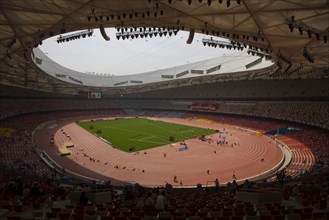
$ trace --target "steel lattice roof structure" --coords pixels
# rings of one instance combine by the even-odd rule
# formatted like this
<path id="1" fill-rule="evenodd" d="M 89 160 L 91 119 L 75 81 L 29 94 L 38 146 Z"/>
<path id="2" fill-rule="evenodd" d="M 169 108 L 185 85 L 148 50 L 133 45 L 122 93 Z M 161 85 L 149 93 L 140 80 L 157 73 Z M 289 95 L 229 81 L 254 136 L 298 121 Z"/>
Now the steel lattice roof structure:
<path id="1" fill-rule="evenodd" d="M 191 32 L 191 38 L 186 40 L 193 44 L 193 33 L 203 33 L 212 36 L 220 36 L 231 40 L 237 45 L 244 45 L 263 54 L 264 52 L 275 64 L 261 71 L 249 72 L 244 77 L 252 77 L 258 74 L 279 77 L 288 77 L 299 71 L 311 71 L 324 70 L 328 76 L 329 56 L 329 45 L 327 41 L 329 37 L 329 2 L 325 0 L 290 0 L 286 1 L 278 0 L 0 0 L 0 64 L 1 84 L 12 85 L 43 90 L 69 92 L 82 86 L 67 83 L 47 74 L 37 67 L 35 55 L 33 51 L 43 40 L 53 36 L 86 29 L 101 29 L 107 27 L 114 27 L 123 29 L 129 27 L 161 28 L 171 30 L 183 30 Z M 183 79 L 175 80 L 169 86 L 178 86 L 189 83 L 202 83 L 208 80 L 212 81 L 220 77 L 213 75 L 209 75 L 200 80 L 198 76 L 194 81 L 190 79 Z M 160 82 L 135 86 L 130 89 L 154 89 L 169 85 Z M 230 75 L 241 78 L 243 73 Z M 107 40 L 106 32 L 102 37 Z M 114 91 L 123 88 L 113 88 Z"/>

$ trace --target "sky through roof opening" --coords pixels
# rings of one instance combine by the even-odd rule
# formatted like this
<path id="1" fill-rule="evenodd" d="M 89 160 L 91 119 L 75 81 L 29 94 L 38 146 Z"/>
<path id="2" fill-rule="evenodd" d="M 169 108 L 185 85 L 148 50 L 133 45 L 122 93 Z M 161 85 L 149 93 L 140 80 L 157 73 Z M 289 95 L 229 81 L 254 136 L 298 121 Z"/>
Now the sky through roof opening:
<path id="1" fill-rule="evenodd" d="M 92 36 L 61 43 L 57 43 L 58 36 L 50 38 L 44 41 L 40 48 L 47 56 L 59 64 L 70 69 L 84 73 L 92 74 L 121 75 L 126 75 L 135 74 L 158 70 L 182 65 L 217 57 L 227 54 L 233 53 L 233 50 L 215 48 L 203 45 L 202 40 L 204 38 L 208 39 L 211 37 L 203 34 L 195 34 L 192 44 L 185 44 L 188 38 L 189 32 L 185 31 L 180 31 L 175 35 L 169 36 L 128 39 L 122 40 L 116 38 L 116 29 L 107 27 L 106 32 L 111 39 L 110 41 L 105 41 L 101 35 L 99 29 L 95 29 Z M 212 37 L 215 39 L 230 42 L 226 39 L 218 38 Z M 63 36 L 74 33 L 65 33 Z"/>

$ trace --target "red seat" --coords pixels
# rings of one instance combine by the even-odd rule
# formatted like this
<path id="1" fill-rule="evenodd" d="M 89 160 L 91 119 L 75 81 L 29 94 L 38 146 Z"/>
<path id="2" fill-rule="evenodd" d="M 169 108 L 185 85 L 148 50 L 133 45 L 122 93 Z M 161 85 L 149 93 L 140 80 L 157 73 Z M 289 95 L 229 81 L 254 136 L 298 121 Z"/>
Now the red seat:
<path id="1" fill-rule="evenodd" d="M 313 212 L 313 208 L 304 208 L 303 211 L 303 213 L 312 213 Z"/>
<path id="2" fill-rule="evenodd" d="M 72 217 L 73 220 L 83 220 L 84 218 L 84 214 L 73 214 Z"/>
<path id="3" fill-rule="evenodd" d="M 73 209 L 74 207 L 74 205 L 67 205 L 69 204 L 65 205 L 65 208 L 69 209 Z"/>
<path id="4" fill-rule="evenodd" d="M 258 213 L 256 211 L 252 210 L 253 211 L 249 210 L 246 210 L 246 215 L 250 216 L 254 216 Z"/>
<path id="5" fill-rule="evenodd" d="M 273 220 L 285 220 L 285 215 L 273 215 L 272 218 L 273 216 Z"/>
<path id="6" fill-rule="evenodd" d="M 313 219 L 316 220 L 320 220 L 324 219 L 325 216 L 324 213 L 313 213 Z"/>
<path id="7" fill-rule="evenodd" d="M 59 213 L 59 219 L 62 220 L 69 220 L 71 216 L 71 214 L 69 213 Z"/>
<path id="8" fill-rule="evenodd" d="M 232 216 L 232 211 L 227 210 L 225 211 L 224 209 L 223 216 Z"/>
<path id="9" fill-rule="evenodd" d="M 215 220 L 215 217 L 203 217 L 202 220 Z"/>
<path id="10" fill-rule="evenodd" d="M 7 220 L 21 220 L 21 217 L 19 216 L 7 216 Z"/>
<path id="11" fill-rule="evenodd" d="M 127 220 L 127 217 L 125 216 L 117 216 L 113 219 L 116 220 Z"/>
<path id="12" fill-rule="evenodd" d="M 74 214 L 80 215 L 84 214 L 84 209 L 76 209 L 75 207 L 74 212 Z"/>
<path id="13" fill-rule="evenodd" d="M 97 207 L 97 211 L 106 211 L 108 209 L 105 207 Z"/>
<path id="14" fill-rule="evenodd" d="M 287 210 L 282 210 L 283 215 L 284 214 L 288 214 L 292 213 L 292 210 L 290 209 L 285 209 Z"/>
<path id="15" fill-rule="evenodd" d="M 182 212 L 175 212 L 173 213 L 174 217 L 181 217 L 185 214 Z"/>
<path id="16" fill-rule="evenodd" d="M 120 211 L 108 211 L 110 212 L 110 216 L 119 216 L 120 215 Z"/>
<path id="17" fill-rule="evenodd" d="M 293 213 L 302 213 L 303 209 L 293 209 Z"/>
<path id="18" fill-rule="evenodd" d="M 94 210 L 87 210 L 86 209 L 85 214 L 90 215 L 95 215 L 96 213 L 96 211 Z"/>
<path id="19" fill-rule="evenodd" d="M 135 211 L 134 214 L 136 217 L 144 217 L 145 213 L 142 211 Z"/>
<path id="20" fill-rule="evenodd" d="M 56 218 L 57 217 L 57 213 L 51 212 L 46 212 L 46 217 L 49 218 Z"/>
<path id="21" fill-rule="evenodd" d="M 57 208 L 53 207 L 51 208 L 51 212 L 58 213 L 60 212 L 61 208 Z"/>
<path id="22" fill-rule="evenodd" d="M 23 210 L 23 206 L 21 205 L 13 205 L 13 210 L 16 212 L 22 212 Z"/>
<path id="23" fill-rule="evenodd" d="M 12 209 L 12 205 L 8 204 L 3 204 L 2 207 L 4 209 L 8 209 L 10 212 Z"/>
<path id="24" fill-rule="evenodd" d="M 206 217 L 208 213 L 206 212 L 198 212 L 198 216 L 201 217 Z"/>
<path id="25" fill-rule="evenodd" d="M 258 219 L 261 220 L 268 220 L 272 218 L 272 216 L 270 215 L 262 215 L 261 217 L 260 215 Z"/>
<path id="26" fill-rule="evenodd" d="M 312 219 L 312 213 L 301 213 L 300 216 L 302 220 Z"/>
<path id="27" fill-rule="evenodd" d="M 37 202 L 33 202 L 35 203 L 32 203 L 32 207 L 35 209 L 39 209 L 41 207 L 41 203 Z"/>
<path id="28" fill-rule="evenodd" d="M 281 210 L 272 210 L 270 211 L 272 215 L 280 215 L 281 214 Z"/>
<path id="29" fill-rule="evenodd" d="M 101 216 L 101 220 L 112 220 L 114 218 L 111 216 Z"/>

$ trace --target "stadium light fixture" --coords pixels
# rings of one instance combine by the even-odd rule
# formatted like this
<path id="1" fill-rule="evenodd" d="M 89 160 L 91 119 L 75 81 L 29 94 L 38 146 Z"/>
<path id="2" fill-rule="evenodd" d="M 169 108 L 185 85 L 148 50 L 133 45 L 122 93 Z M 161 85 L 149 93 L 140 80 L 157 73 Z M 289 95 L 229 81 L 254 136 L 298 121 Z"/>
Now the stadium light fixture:
<path id="1" fill-rule="evenodd" d="M 93 34 L 93 29 L 87 29 L 89 30 L 82 31 L 77 33 L 66 35 L 65 36 L 61 35 L 57 38 L 57 43 L 68 42 L 72 40 L 80 39 L 81 37 L 85 38 L 86 36 L 91 37 Z"/>

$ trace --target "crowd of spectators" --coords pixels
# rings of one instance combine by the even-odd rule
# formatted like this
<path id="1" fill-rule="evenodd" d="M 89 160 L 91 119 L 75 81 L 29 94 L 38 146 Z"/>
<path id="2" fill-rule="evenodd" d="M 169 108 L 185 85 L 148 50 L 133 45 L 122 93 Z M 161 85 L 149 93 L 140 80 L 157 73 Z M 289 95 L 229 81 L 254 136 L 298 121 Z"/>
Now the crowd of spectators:
<path id="1" fill-rule="evenodd" d="M 219 107 L 216 112 L 237 114 L 255 116 L 278 119 L 293 121 L 298 122 L 315 125 L 328 128 L 329 126 L 329 102 L 224 102 Z"/>
<path id="2" fill-rule="evenodd" d="M 7 175 L 1 176 L 0 193 L 1 191 L 0 201 L 1 209 L 8 211 L 3 215 L 10 219 L 32 219 L 36 217 L 50 219 L 98 219 L 102 220 L 115 219 L 136 220 L 149 219 L 170 220 L 197 219 L 201 220 L 248 219 L 327 219 L 329 214 L 327 208 L 329 177 L 328 172 L 321 175 L 313 176 L 293 182 L 286 183 L 284 182 L 256 183 L 248 181 L 241 185 L 232 184 L 225 186 L 211 188 L 206 186 L 195 188 L 172 189 L 170 185 L 153 188 L 146 188 L 136 184 L 130 184 L 120 188 L 113 188 L 110 182 L 102 185 L 104 187 L 87 187 L 95 183 L 73 183 L 61 184 L 58 179 L 38 179 L 34 177 L 26 177 Z M 277 201 L 256 202 L 260 193 L 270 199 L 271 193 L 280 194 L 283 198 Z M 240 195 L 245 192 L 249 193 L 249 200 Z M 92 202 L 98 196 L 103 199 L 99 202 Z M 69 195 L 78 193 L 79 197 L 75 199 Z M 256 198 L 250 197 L 252 195 Z"/>
<path id="3" fill-rule="evenodd" d="M 105 109 L 113 109 L 121 107 L 113 100 L 108 100 L 86 99 L 52 99 L 41 98 L 35 99 L 26 99 L 1 99 L 1 103 L 0 118 L 1 119 L 8 117 L 26 113 L 47 112 L 51 111 L 76 110 L 86 110 L 97 111 Z"/>
<path id="4" fill-rule="evenodd" d="M 211 111 L 219 113 L 238 114 L 243 115 L 256 116 L 293 121 L 328 128 L 329 126 L 329 102 L 251 102 L 213 101 L 191 101 L 177 100 L 135 99 L 102 99 L 98 100 L 92 99 L 10 99 L 2 99 L 1 102 L 2 107 L 0 111 L 0 119 L 10 116 L 25 113 L 29 113 L 47 111 L 72 110 L 88 110 L 97 111 L 105 109 L 159 109 L 163 110 L 200 111 Z"/>
<path id="5" fill-rule="evenodd" d="M 48 119 L 48 117 L 41 115 L 31 115 L 27 116 L 20 116 L 0 121 L 0 127 L 13 129 L 12 135 L 8 136 L 0 136 L 0 154 L 1 160 L 0 165 L 2 169 L 11 168 L 15 173 L 30 174 L 34 173 L 40 176 L 48 177 L 51 173 L 47 165 L 43 163 L 36 151 L 33 145 L 32 140 L 32 133 L 35 128 L 40 124 Z"/>

